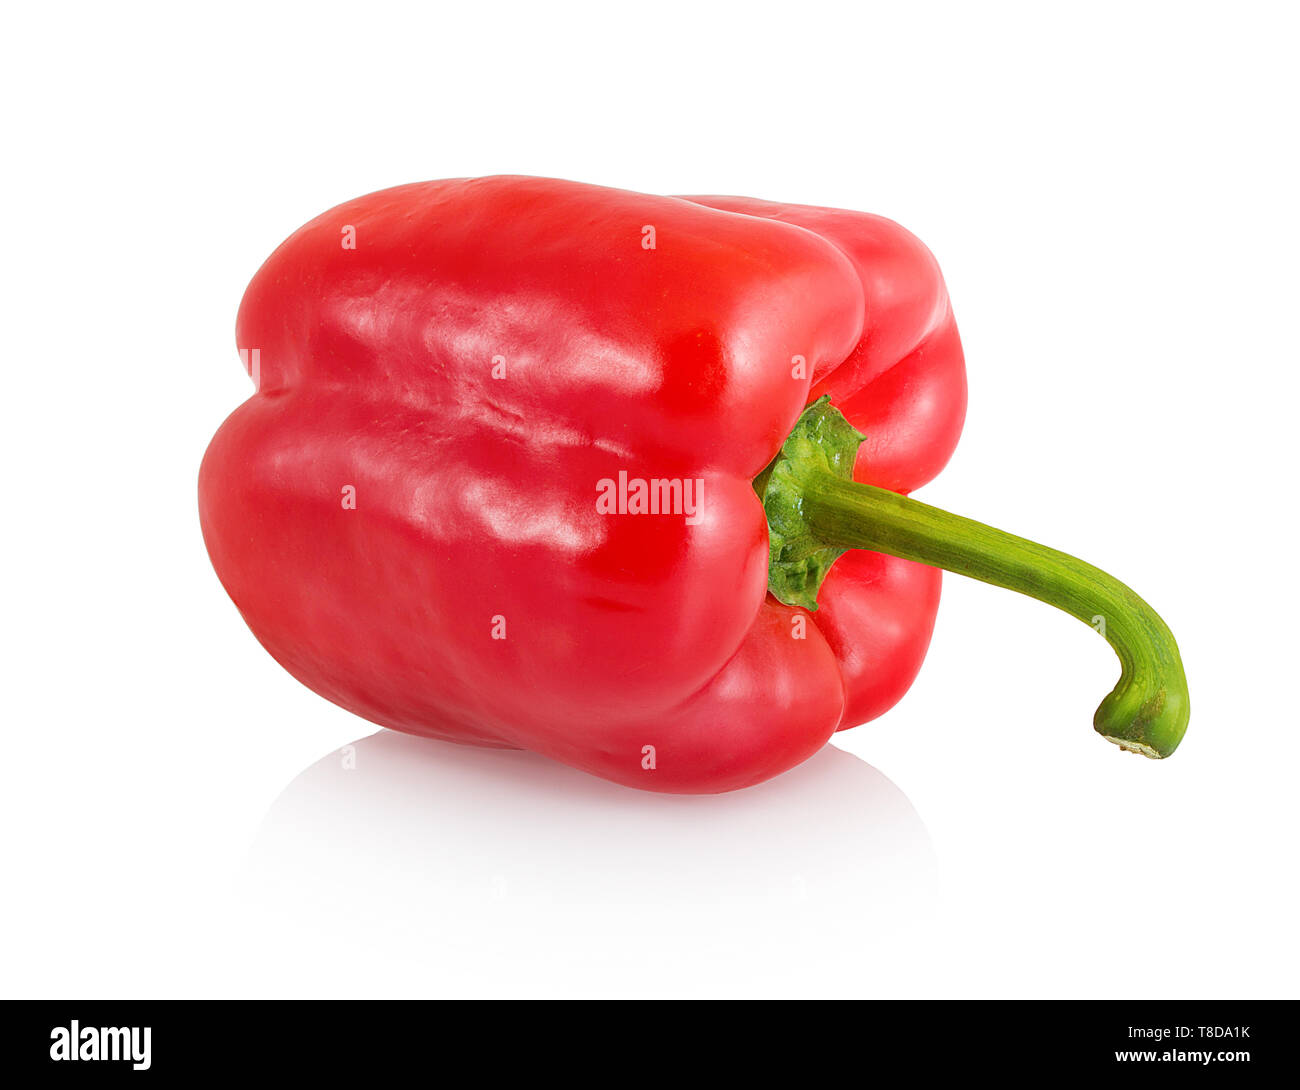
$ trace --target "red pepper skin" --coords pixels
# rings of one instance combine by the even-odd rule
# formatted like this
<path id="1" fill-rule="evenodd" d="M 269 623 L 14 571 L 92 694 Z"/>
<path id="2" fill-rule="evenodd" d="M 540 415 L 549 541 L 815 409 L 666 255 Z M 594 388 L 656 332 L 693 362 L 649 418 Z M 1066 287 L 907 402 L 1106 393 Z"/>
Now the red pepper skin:
<path id="1" fill-rule="evenodd" d="M 958 440 L 967 400 L 961 348 L 937 263 L 915 238 L 888 219 L 857 213 L 723 197 L 665 198 L 548 179 L 499 177 L 406 185 L 350 201 L 307 223 L 277 249 L 253 278 L 238 313 L 237 347 L 258 352 L 260 387 L 217 431 L 199 472 L 200 521 L 215 570 L 256 637 L 288 671 L 319 694 L 382 726 L 459 742 L 530 749 L 608 779 L 647 790 L 710 794 L 758 783 L 812 756 L 834 732 L 882 714 L 910 687 L 928 645 L 941 586 L 938 569 L 870 552 L 848 553 L 833 566 L 812 614 L 767 595 L 767 524 L 751 482 L 773 457 L 804 407 L 825 393 L 866 436 L 854 476 L 900 492 L 917 488 L 942 468 Z M 634 477 L 701 479 L 701 517 L 598 514 L 597 481 Z M 791 638 L 797 616 L 806 617 L 805 639 Z"/>

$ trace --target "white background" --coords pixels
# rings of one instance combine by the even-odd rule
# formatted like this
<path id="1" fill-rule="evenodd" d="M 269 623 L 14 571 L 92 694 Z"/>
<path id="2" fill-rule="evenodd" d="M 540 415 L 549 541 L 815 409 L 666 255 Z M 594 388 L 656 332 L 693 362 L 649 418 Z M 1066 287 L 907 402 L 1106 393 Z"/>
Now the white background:
<path id="1" fill-rule="evenodd" d="M 1297 346 L 1296 25 L 1283 4 L 960 5 L 695 3 L 676 5 L 221 4 L 201 15 L 169 5 L 22 6 L 6 16 L 3 261 L 4 759 L 0 989 L 13 996 L 681 995 L 1163 997 L 1295 996 L 1297 956 L 1294 468 Z M 1161 611 L 1181 641 L 1194 707 L 1183 749 L 1161 764 L 1122 754 L 1092 734 L 1091 713 L 1116 677 L 1112 653 L 1087 627 L 1029 600 L 949 576 L 928 663 L 903 704 L 784 778 L 730 797 L 669 799 L 617 788 L 536 758 L 418 742 L 376 730 L 294 683 L 259 647 L 214 578 L 199 535 L 194 482 L 207 439 L 251 390 L 233 348 L 233 317 L 245 283 L 274 246 L 299 224 L 342 199 L 409 180 L 500 172 L 554 175 L 655 192 L 733 193 L 878 211 L 920 234 L 943 264 L 965 343 L 972 392 L 966 433 L 951 466 L 920 497 L 1072 551 L 1126 579 Z M 361 739 L 349 772 L 338 748 Z"/>

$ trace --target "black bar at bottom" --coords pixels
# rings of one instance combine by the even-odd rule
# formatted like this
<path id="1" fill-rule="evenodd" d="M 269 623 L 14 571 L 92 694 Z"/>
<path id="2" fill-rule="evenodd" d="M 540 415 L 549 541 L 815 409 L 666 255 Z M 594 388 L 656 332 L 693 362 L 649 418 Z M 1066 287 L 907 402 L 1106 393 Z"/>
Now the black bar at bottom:
<path id="1" fill-rule="evenodd" d="M 313 1001 L 74 1001 L 6 1002 L 0 1022 L 0 1075 L 137 1079 L 265 1074 L 330 1079 L 417 1074 L 428 1081 L 560 1077 L 600 1082 L 726 1078 L 752 1071 L 770 1080 L 788 1064 L 799 1064 L 807 1079 L 822 1078 L 832 1055 L 867 1080 L 899 1067 L 914 1075 L 985 1073 L 1171 1074 L 1181 1078 L 1201 1070 L 1236 1082 L 1291 1073 L 1297 1064 L 1296 1003 L 1244 1001 L 872 1001 L 836 1014 L 814 1009 L 821 1004 L 748 1004 L 740 1011 L 675 1010 L 672 1004 L 574 1001 L 562 1012 L 529 1010 L 524 1003 Z"/>

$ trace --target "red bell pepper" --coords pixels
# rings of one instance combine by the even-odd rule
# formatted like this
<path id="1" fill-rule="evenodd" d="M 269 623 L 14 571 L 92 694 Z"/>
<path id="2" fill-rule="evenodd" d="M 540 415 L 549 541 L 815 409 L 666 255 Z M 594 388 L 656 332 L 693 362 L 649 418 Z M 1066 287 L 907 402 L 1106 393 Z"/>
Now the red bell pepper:
<path id="1" fill-rule="evenodd" d="M 297 230 L 260 268 L 241 303 L 236 340 L 258 389 L 221 427 L 206 453 L 198 485 L 203 532 L 216 572 L 257 638 L 290 673 L 325 697 L 382 726 L 457 742 L 530 749 L 625 785 L 666 792 L 720 792 L 760 782 L 807 759 L 835 732 L 881 715 L 908 689 L 929 646 L 943 567 L 1032 595 L 1095 624 L 1118 651 L 1123 675 L 1094 720 L 1103 736 L 1150 757 L 1172 753 L 1188 722 L 1186 683 L 1174 639 L 1155 613 L 1121 583 L 1073 558 L 921 504 L 905 496 L 940 471 L 957 442 L 967 404 L 962 350 L 939 268 L 923 244 L 892 221 L 862 213 L 721 197 L 665 198 L 542 178 L 499 177 L 406 185 L 344 203 Z"/>

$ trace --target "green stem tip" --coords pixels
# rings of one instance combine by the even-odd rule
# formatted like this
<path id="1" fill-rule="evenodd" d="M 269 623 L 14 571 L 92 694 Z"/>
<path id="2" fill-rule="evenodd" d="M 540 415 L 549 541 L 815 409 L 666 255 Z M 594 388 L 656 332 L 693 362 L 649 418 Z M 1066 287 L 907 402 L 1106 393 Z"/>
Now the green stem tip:
<path id="1" fill-rule="evenodd" d="M 853 460 L 862 437 L 824 397 L 806 410 L 775 460 L 755 482 L 768 515 L 770 548 L 769 588 L 780 601 L 816 609 L 816 594 L 832 563 L 849 548 L 866 549 L 938 567 L 1025 594 L 1063 610 L 1097 629 L 1115 651 L 1121 664 L 1120 680 L 1094 713 L 1094 729 L 1121 748 L 1153 758 L 1170 756 L 1187 730 L 1190 707 L 1186 678 L 1175 639 L 1164 621 L 1133 590 L 1103 571 L 1072 556 L 890 491 L 852 481 Z"/>

